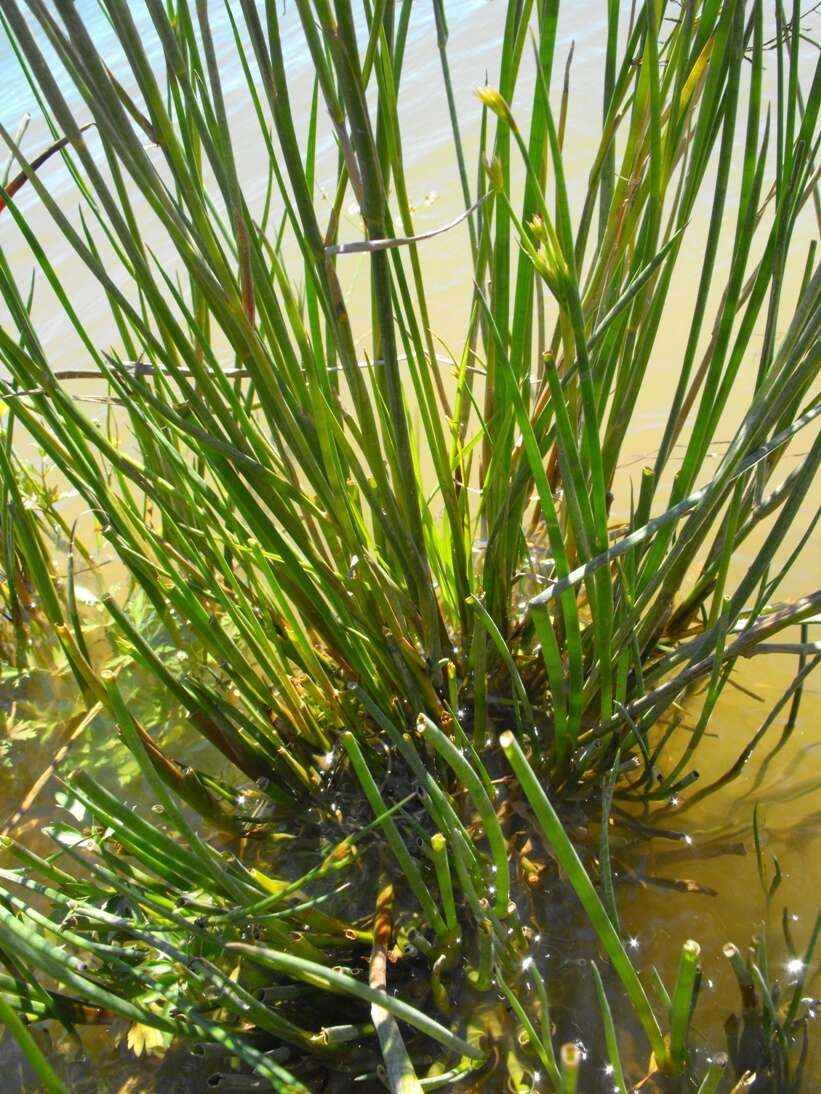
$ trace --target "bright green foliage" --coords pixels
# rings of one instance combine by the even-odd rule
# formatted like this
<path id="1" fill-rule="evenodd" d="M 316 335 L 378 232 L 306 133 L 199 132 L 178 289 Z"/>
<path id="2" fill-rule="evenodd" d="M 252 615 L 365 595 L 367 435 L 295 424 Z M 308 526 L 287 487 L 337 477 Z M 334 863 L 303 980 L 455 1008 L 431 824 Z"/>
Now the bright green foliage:
<path id="1" fill-rule="evenodd" d="M 157 69 L 126 0 L 100 0 L 122 51 L 129 79 L 116 81 L 70 0 L 27 2 L 83 104 L 70 107 L 16 0 L 0 0 L 5 27 L 75 183 L 79 228 L 9 132 L 0 130 L 22 173 L 3 189 L 0 225 L 12 217 L 127 423 L 127 445 L 91 420 L 54 372 L 25 298 L 0 250 L 2 398 L 98 518 L 100 528 L 181 654 L 196 653 L 197 672 L 156 651 L 116 600 L 105 602 L 127 648 L 268 807 L 260 835 L 302 834 L 305 813 L 329 826 L 341 816 L 328 770 L 348 778 L 351 823 L 376 814 L 380 869 L 404 876 L 435 937 L 416 931 L 437 1006 L 449 1014 L 445 970 L 464 969 L 473 988 L 488 989 L 495 973 L 556 1090 L 576 1090 L 579 1054 L 552 1045 L 547 990 L 539 974 L 525 1003 L 520 966 L 527 947 L 494 779 L 510 773 L 495 742 L 499 731 L 523 790 L 619 972 L 662 1070 L 683 1069 L 696 966 L 685 966 L 668 1015 L 655 1016 L 608 913 L 545 797 L 545 788 L 595 800 L 616 756 L 645 759 L 630 792 L 669 795 L 693 779 L 690 762 L 735 659 L 818 610 L 820 593 L 773 613 L 770 608 L 786 569 L 777 552 L 794 523 L 805 541 L 801 509 L 821 457 L 817 437 L 779 485 L 786 446 L 821 413 L 813 388 L 821 352 L 821 278 L 812 249 L 797 302 L 781 296 L 797 216 L 814 195 L 821 68 L 798 97 L 799 10 L 775 37 L 779 95 L 768 111 L 762 100 L 763 0 L 646 0 L 619 44 L 618 4 L 610 4 L 602 133 L 575 224 L 563 168 L 565 101 L 556 113 L 549 93 L 556 42 L 558 0 L 508 3 L 497 86 L 482 88 L 482 162 L 472 191 L 450 89 L 444 3 L 433 5 L 477 285 L 452 381 L 443 374 L 427 314 L 423 242 L 415 242 L 397 109 L 412 1 L 376 0 L 357 18 L 350 0 L 296 0 L 318 87 L 306 133 L 295 131 L 276 0 L 230 6 L 236 49 L 267 161 L 269 199 L 256 217 L 244 197 L 243 155 L 234 145 L 206 0 L 146 1 L 163 66 Z M 308 876 L 288 884 L 215 847 L 200 821 L 244 839 L 253 828 L 228 785 L 178 762 L 136 720 L 111 677 L 90 664 L 68 582 L 65 598 L 26 518 L 2 533 L 25 563 L 88 704 L 100 703 L 138 760 L 170 830 L 147 824 L 79 773 L 71 791 L 105 832 L 53 831 L 65 857 L 81 858 L 90 880 L 70 883 L 55 864 L 28 864 L 5 880 L 31 887 L 39 870 L 55 908 L 72 904 L 54 948 L 43 915 L 10 895 L 0 910 L 2 946 L 88 1001 L 162 1030 L 215 1039 L 281 1089 L 299 1089 L 278 1064 L 237 1034 L 240 1019 L 332 1067 L 374 1069 L 373 1048 L 352 1050 L 325 1024 L 307 1031 L 244 986 L 257 967 L 380 1006 L 443 1048 L 422 1088 L 474 1067 L 494 1024 L 478 1001 L 462 1037 L 393 995 L 350 983 L 362 927 L 297 911 L 329 895 L 316 885 L 341 863 L 318 838 Z M 610 525 L 610 491 L 645 377 L 661 366 L 653 351 L 698 199 L 714 207 L 688 337 L 671 380 L 671 406 L 655 466 L 644 470 L 628 527 Z M 24 183 L 49 212 L 111 313 L 111 343 L 93 340 L 13 195 Z M 337 243 L 339 212 L 352 195 L 362 212 L 371 278 L 371 343 L 358 354 L 343 293 L 345 248 Z M 682 759 L 669 769 L 649 733 L 687 687 L 706 680 L 704 714 Z M 760 319 L 764 326 L 756 379 L 720 461 L 706 459 Z M 322 98 L 340 154 L 331 221 L 321 224 L 313 190 Z M 147 218 L 173 260 L 156 258 L 139 229 Z M 54 994 L 40 990 L 25 1013 L 60 1014 Z M 757 534 L 743 577 L 731 580 L 729 561 Z M 662 486 L 675 444 L 685 453 L 669 496 Z M 506 1056 L 511 1081 L 530 1089 L 517 1049 Z M 535 67 L 531 103 L 515 91 L 524 67 Z M 3 488 L 15 503 L 15 476 L 4 444 Z M 374 1041 L 365 1010 L 353 1038 Z M 741 179 L 737 208 L 726 200 L 731 179 Z M 719 248 L 727 248 L 726 283 L 718 282 Z M 78 970 L 79 951 L 92 955 L 92 972 Z M 464 939 L 453 930 L 453 890 Z M 127 911 L 104 910 L 116 893 Z"/>

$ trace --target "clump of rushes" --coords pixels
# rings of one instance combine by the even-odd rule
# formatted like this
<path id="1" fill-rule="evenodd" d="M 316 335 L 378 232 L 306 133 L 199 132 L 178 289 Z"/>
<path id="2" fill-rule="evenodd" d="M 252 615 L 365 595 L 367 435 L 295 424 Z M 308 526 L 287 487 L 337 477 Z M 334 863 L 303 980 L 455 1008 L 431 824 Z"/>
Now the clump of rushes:
<path id="1" fill-rule="evenodd" d="M 777 1090 L 800 1089 L 809 1046 L 809 1022 L 815 1015 L 817 1000 L 805 994 L 808 973 L 812 966 L 821 926 L 821 914 L 817 917 L 804 951 L 798 952 L 789 927 L 790 918 L 785 910 L 782 923 L 789 957 L 779 975 L 770 974 L 765 930 L 755 937 L 745 957 L 733 943 L 727 943 L 722 950 L 738 983 L 741 1017 L 733 1013 L 725 1024 L 729 1060 L 739 1082 L 746 1076 L 754 1076 L 749 1086 L 756 1090 Z"/>
<path id="2" fill-rule="evenodd" d="M 787 959 L 777 972 L 771 959 L 768 944 L 771 905 L 782 880 L 782 871 L 777 858 L 772 856 L 772 868 L 765 862 L 757 807 L 753 816 L 753 832 L 758 876 L 764 900 L 765 917 L 744 956 L 733 942 L 725 943 L 723 950 L 738 986 L 741 1016 L 732 1014 L 725 1024 L 728 1060 L 742 1089 L 745 1081 L 751 1090 L 785 1090 L 801 1088 L 809 1045 L 809 1024 L 817 1009 L 817 1000 L 807 992 L 811 970 L 817 967 L 816 951 L 821 930 L 821 911 L 817 916 L 802 951 L 794 936 L 793 918 L 785 905 L 779 919 Z"/>
<path id="3" fill-rule="evenodd" d="M 398 109 L 412 3 L 376 2 L 355 18 L 350 0 L 296 4 L 317 84 L 306 129 L 294 122 L 276 0 L 225 8 L 268 176 L 263 208 L 251 207 L 243 156 L 235 146 L 207 2 L 148 2 L 140 25 L 126 0 L 100 0 L 121 53 L 116 80 L 72 3 L 0 0 L 3 27 L 53 137 L 33 158 L 0 126 L 15 168 L 0 192 L 0 230 L 17 225 L 80 342 L 84 359 L 72 376 L 103 378 L 122 411 L 119 440 L 91 419 L 55 369 L 6 258 L 0 250 L 2 400 L 99 519 L 99 529 L 190 664 L 159 656 L 115 599 L 105 602 L 125 647 L 226 761 L 223 779 L 194 769 L 134 719 L 112 679 L 90 665 L 76 611 L 24 521 L 14 542 L 89 705 L 98 704 L 137 758 L 164 820 L 156 824 L 79 771 L 63 793 L 78 825 L 52 824 L 57 857 L 39 858 L 17 843 L 0 912 L 5 1001 L 27 1019 L 124 1018 L 162 1033 L 213 1042 L 280 1090 L 316 1089 L 328 1074 L 386 1082 L 395 1090 L 442 1089 L 498 1059 L 489 1088 L 531 1089 L 536 1071 L 558 1092 L 585 1084 L 583 1053 L 553 1044 L 549 984 L 529 948 L 534 931 L 523 895 L 548 868 L 510 850 L 509 806 L 527 810 L 575 889 L 647 1038 L 645 1058 L 623 1062 L 602 979 L 596 978 L 611 1065 L 622 1086 L 653 1068 L 713 1090 L 717 1071 L 693 1075 L 686 1047 L 698 948 L 688 942 L 670 1004 L 657 1014 L 620 939 L 610 879 L 603 903 L 552 805 L 566 793 L 596 804 L 611 771 L 641 770 L 615 793 L 667 797 L 694 781 L 693 758 L 737 657 L 766 654 L 770 636 L 817 613 L 821 592 L 772 608 L 788 567 L 777 552 L 789 532 L 805 543 L 814 524 L 801 509 L 821 457 L 817 438 L 783 471 L 787 446 L 821 414 L 813 388 L 821 352 L 821 276 L 811 247 L 797 300 L 786 300 L 785 277 L 798 216 L 814 195 L 821 68 L 800 88 L 801 12 L 779 17 L 776 101 L 763 104 L 764 3 L 639 3 L 626 33 L 610 4 L 601 135 L 575 224 L 563 166 L 567 91 L 556 116 L 550 94 L 559 2 L 507 4 L 497 86 L 481 89 L 480 171 L 471 189 L 451 89 L 444 3 L 434 9 L 476 284 L 452 383 L 442 373 L 429 318 L 423 241 L 415 239 Z M 618 460 L 647 377 L 660 367 L 672 378 L 670 409 L 657 456 L 635 487 L 630 520 L 614 527 L 609 514 Z M 51 216 L 111 316 L 105 345 L 88 330 L 15 196 L 24 186 Z M 658 329 L 671 308 L 694 207 L 713 202 L 696 299 L 680 362 L 653 356 Z M 703 714 L 682 758 L 672 764 L 652 730 L 687 689 L 707 681 Z M 345 300 L 346 249 L 365 253 L 371 276 L 371 342 L 359 360 Z M 314 197 L 322 99 L 340 155 L 329 222 Z M 82 219 L 69 217 L 41 165 L 59 153 L 71 174 Z M 362 212 L 366 239 L 348 247 L 337 240 L 341 209 L 352 195 Z M 708 462 L 719 421 L 732 398 L 740 422 L 718 461 Z M 502 989 L 523 1034 L 493 1047 L 503 1032 L 494 988 Z M 757 355 L 756 383 L 738 392 L 741 360 Z M 536 69 L 530 103 L 516 93 L 522 70 Z M 738 579 L 729 563 L 743 545 L 746 567 Z M 14 469 L 3 456 L 4 490 L 14 492 Z M 668 495 L 671 453 L 684 453 Z M 44 39 L 66 72 L 55 80 Z"/>

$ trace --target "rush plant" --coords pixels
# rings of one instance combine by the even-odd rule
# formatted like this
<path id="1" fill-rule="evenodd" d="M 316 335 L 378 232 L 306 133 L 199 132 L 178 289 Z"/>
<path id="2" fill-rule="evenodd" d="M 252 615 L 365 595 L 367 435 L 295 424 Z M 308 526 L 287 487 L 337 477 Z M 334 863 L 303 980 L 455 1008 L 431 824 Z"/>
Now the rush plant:
<path id="1" fill-rule="evenodd" d="M 236 147 L 207 0 L 147 0 L 139 23 L 126 0 L 99 0 L 117 43 L 117 57 L 102 56 L 73 2 L 0 0 L 4 30 L 51 130 L 52 144 L 32 157 L 0 126 L 15 168 L 0 192 L 0 228 L 21 231 L 83 351 L 70 378 L 58 373 L 1 249 L 0 398 L 96 515 L 101 533 L 151 606 L 179 657 L 159 656 L 116 597 L 105 601 L 121 642 L 225 760 L 221 777 L 194 769 L 135 719 L 112 677 L 91 664 L 68 581 L 58 580 L 24 525 L 16 542 L 87 703 L 110 720 L 140 763 L 163 820 L 150 820 L 79 770 L 62 795 L 75 823 L 51 826 L 56 856 L 41 859 L 17 842 L 0 913 L 5 1001 L 23 1015 L 77 1023 L 87 1011 L 218 1044 L 280 1090 L 318 1089 L 318 1074 L 382 1079 L 395 1091 L 445 1088 L 488 1062 L 495 1037 L 504 1081 L 530 1091 L 538 1071 L 556 1091 L 575 1090 L 582 1061 L 575 1046 L 554 1046 L 550 991 L 522 896 L 534 868 L 512 849 L 514 805 L 572 885 L 650 1046 L 638 1069 L 692 1077 L 686 1038 L 697 985 L 698 945 L 686 943 L 678 982 L 660 1008 L 652 1004 L 621 940 L 606 869 L 597 888 L 555 811 L 563 796 L 598 803 L 604 783 L 631 797 L 670 797 L 698 778 L 691 763 L 738 656 L 765 655 L 771 636 L 818 613 L 821 592 L 778 606 L 778 589 L 816 524 L 803 506 L 821 458 L 816 434 L 821 285 L 814 248 L 799 254 L 796 225 L 815 197 L 821 70 L 800 87 L 801 14 L 776 6 L 776 99 L 764 103 L 764 0 L 646 0 L 628 20 L 609 2 L 601 135 L 575 222 L 565 175 L 567 93 L 551 96 L 559 0 L 508 3 L 496 84 L 478 89 L 482 126 L 475 186 L 470 180 L 449 78 L 445 4 L 434 0 L 436 32 L 465 212 L 463 226 L 475 284 L 460 351 L 444 364 L 428 318 L 431 285 L 407 190 L 399 107 L 411 3 L 295 0 L 316 87 L 305 128 L 294 121 L 276 0 L 225 6 L 268 174 L 264 204 L 253 208 L 242 150 Z M 670 407 L 656 457 L 633 485 L 627 522 L 610 520 L 619 458 L 647 377 L 660 368 L 670 377 Z M 17 197 L 23 187 L 48 212 L 111 316 L 105 345 L 86 326 Z M 679 259 L 697 200 L 713 201 L 699 281 L 680 361 L 658 359 L 656 335 L 676 297 Z M 366 254 L 370 275 L 370 340 L 358 350 L 345 300 L 348 253 Z M 686 747 L 670 761 L 671 706 L 694 685 L 704 685 L 703 710 Z M 94 377 L 121 409 L 117 432 L 92 420 L 68 382 Z M 317 148 L 329 133 L 340 153 L 329 217 L 316 199 Z M 51 189 L 42 163 L 59 154 L 70 173 L 79 219 Z M 595 970 L 612 1069 L 625 1074 L 602 976 Z M 363 239 L 339 243 L 340 211 L 353 199 L 362 213 Z M 710 450 L 728 406 L 736 410 L 731 441 L 713 464 Z M 515 1044 L 501 1037 L 496 988 L 517 1018 Z M 796 300 L 785 298 L 788 261 L 805 268 Z M 752 352 L 757 375 L 742 391 L 738 374 Z M 785 452 L 800 433 L 803 448 L 785 473 Z M 743 546 L 747 562 L 740 577 L 730 563 Z M 684 454 L 668 489 L 673 450 Z"/>

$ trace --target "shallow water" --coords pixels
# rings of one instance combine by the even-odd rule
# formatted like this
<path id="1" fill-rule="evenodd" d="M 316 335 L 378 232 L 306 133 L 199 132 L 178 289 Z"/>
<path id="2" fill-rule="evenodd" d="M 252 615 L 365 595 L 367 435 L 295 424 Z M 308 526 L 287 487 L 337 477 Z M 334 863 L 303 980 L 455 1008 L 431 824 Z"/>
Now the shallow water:
<path id="1" fill-rule="evenodd" d="M 779 740 L 786 715 L 778 717 L 741 778 L 691 806 L 687 798 L 730 766 L 788 684 L 795 670 L 794 658 L 772 656 L 743 663 L 720 701 L 700 758 L 702 779 L 676 803 L 660 803 L 643 822 L 686 833 L 688 840 L 627 839 L 622 828 L 614 836 L 620 910 L 640 968 L 656 966 L 669 986 L 673 981 L 679 948 L 688 937 L 701 943 L 705 981 L 694 1024 L 706 1047 L 723 1048 L 722 1023 L 738 1005 L 735 983 L 720 949 L 729 940 L 744 948 L 768 913 L 758 880 L 751 830 L 753 805 L 757 803 L 766 856 L 776 855 L 784 878 L 770 905 L 768 926 L 771 972 L 789 984 L 788 954 L 781 934 L 782 907 L 787 906 L 796 943 L 802 948 L 819 907 L 817 864 L 821 850 L 821 699 L 817 677 L 807 681 L 798 722 L 786 746 L 772 760 L 758 786 L 762 759 Z M 419 232 L 451 221 L 462 210 L 429 4 L 421 4 L 412 21 L 402 87 L 405 150 L 411 195 L 417 203 L 416 226 Z M 644 459 L 653 454 L 666 415 L 666 402 L 680 359 L 702 261 L 698 240 L 704 236 L 710 211 L 708 186 L 691 228 L 691 243 L 680 259 L 676 288 L 656 345 L 615 489 L 614 516 L 625 516 Z M 570 195 L 583 193 L 598 125 L 606 4 L 586 0 L 563 6 L 553 88 L 560 84 L 565 56 L 575 40 L 567 143 Z M 497 67 L 504 6 L 499 0 L 448 0 L 450 64 L 468 160 L 477 140 L 480 108 L 471 91 Z M 470 294 L 467 236 L 463 226 L 424 244 L 420 252 L 434 290 L 430 295 L 431 323 L 445 345 L 459 346 Z M 112 338 L 95 291 L 37 207 L 35 196 L 21 193 L 21 203 L 60 273 L 78 285 L 72 303 L 103 346 Z M 224 74 L 252 206 L 263 198 L 264 172 L 256 170 L 260 147 L 238 69 L 233 82 Z M 41 283 L 35 297 L 35 312 L 55 369 L 86 367 L 77 341 Z M 14 73 L 14 59 L 0 39 L 0 86 L 5 87 L 0 119 L 13 132 L 24 109 L 35 112 L 25 147 L 38 150 L 47 138 L 27 88 Z M 11 814 L 27 784 L 50 758 L 38 754 L 37 738 L 10 744 L 14 764 L 0 771 L 1 814 Z M 292 5 L 282 17 L 283 36 L 298 123 L 306 115 L 311 83 Z M 345 282 L 354 325 L 366 347 L 366 258 L 346 258 Z M 783 600 L 819 588 L 821 558 L 811 548 L 780 590 Z M 7 217 L 1 219 L 0 240 L 22 281 L 30 275 L 31 259 Z M 791 304 L 814 225 L 809 215 L 804 218 L 784 297 Z M 74 208 L 70 179 L 56 160 L 41 171 L 42 178 Z M 95 1086 L 76 1074 L 74 1090 L 117 1090 L 126 1077 L 117 1066 Z M 821 1063 L 817 1033 L 813 1038 L 805 1090 L 821 1089 Z M 108 31 L 92 0 L 80 0 L 76 6 L 102 42 Z M 333 181 L 336 155 L 328 141 L 321 151 L 317 180 Z M 215 36 L 218 46 L 229 41 L 228 25 L 215 5 Z M 693 699 L 676 738 L 682 743 L 700 708 Z M 670 880 L 689 880 L 713 895 L 663 887 Z M 755 363 L 755 340 L 737 389 L 751 384 Z M 47 789 L 33 816 L 42 823 L 50 813 L 51 792 Z M 342 238 L 358 238 L 358 214 L 351 208 Z M 67 496 L 62 505 L 68 519 L 82 512 L 77 500 Z M 557 989 L 580 970 L 555 967 Z M 821 499 L 819 487 L 807 501 L 807 519 Z M 104 584 L 120 580 L 115 566 L 102 571 Z M 721 437 L 730 437 L 733 425 L 731 401 Z M 93 395 L 95 383 L 75 383 L 77 394 Z M 808 73 L 816 58 L 808 47 L 804 56 Z M 743 553 L 733 562 L 740 574 L 746 565 Z M 526 101 L 528 78 L 521 81 L 522 100 Z"/>

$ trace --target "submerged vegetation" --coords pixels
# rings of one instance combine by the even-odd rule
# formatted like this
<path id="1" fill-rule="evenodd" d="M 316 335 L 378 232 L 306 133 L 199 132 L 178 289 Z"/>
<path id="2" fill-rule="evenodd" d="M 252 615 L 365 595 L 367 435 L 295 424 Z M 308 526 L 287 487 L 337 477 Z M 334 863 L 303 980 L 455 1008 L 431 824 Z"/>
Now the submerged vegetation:
<path id="1" fill-rule="evenodd" d="M 646 0 L 627 15 L 609 2 L 602 124 L 585 194 L 571 202 L 565 175 L 567 92 L 552 97 L 558 0 L 509 0 L 495 84 L 480 87 L 478 170 L 471 172 L 453 101 L 444 0 L 432 4 L 464 210 L 474 289 L 461 348 L 447 355 L 430 328 L 424 255 L 407 190 L 398 102 L 413 3 L 295 0 L 316 82 L 306 130 L 296 129 L 276 0 L 225 7 L 268 173 L 261 208 L 249 205 L 207 2 L 146 0 L 146 26 L 124 0 L 99 0 L 117 43 L 117 57 L 101 55 L 73 2 L 0 0 L 3 26 L 54 140 L 32 156 L 0 126 L 14 165 L 0 192 L 0 231 L 14 221 L 83 350 L 68 378 L 52 367 L 29 298 L 0 249 L 3 492 L 3 607 L 17 664 L 24 663 L 28 625 L 54 635 L 90 719 L 106 719 L 135 759 L 154 800 L 150 811 L 128 803 L 111 779 L 77 765 L 58 794 L 69 819 L 49 825 L 47 852 L 6 836 L 14 867 L 0 870 L 0 1012 L 50 1091 L 64 1089 L 16 1016 L 77 1026 L 125 1019 L 135 1044 L 191 1040 L 219 1062 L 212 1086 L 286 1091 L 479 1089 L 600 1089 L 571 1033 L 556 1022 L 540 937 L 562 899 L 596 936 L 585 971 L 600 1008 L 598 1063 L 622 1094 L 648 1075 L 659 1090 L 796 1089 L 808 1008 L 803 988 L 818 928 L 796 958 L 801 973 L 780 1002 L 759 940 L 746 961 L 733 946 L 726 953 L 742 989 L 743 1021 L 727 1061 L 696 1051 L 689 1028 L 700 981 L 698 942 L 684 945 L 676 984 L 643 983 L 621 932 L 607 845 L 612 803 L 664 801 L 691 788 L 712 713 L 738 659 L 789 647 L 805 658 L 780 712 L 818 661 L 807 634 L 821 591 L 781 604 L 778 590 L 816 526 L 803 504 L 816 475 L 821 277 L 814 244 L 799 256 L 795 224 L 816 203 L 821 68 L 800 87 L 801 12 L 776 3 L 773 40 L 763 0 Z M 119 660 L 109 663 L 91 647 L 72 567 L 80 542 L 47 504 L 31 507 L 10 437 L 29 436 L 77 492 L 128 576 L 128 597 L 103 596 Z M 620 455 L 648 374 L 663 367 L 670 378 L 670 409 L 658 451 L 629 496 L 629 520 L 611 519 Z M 659 326 L 676 301 L 677 268 L 697 201 L 713 204 L 694 306 L 678 363 L 653 357 Z M 105 346 L 87 327 L 19 201 L 34 194 L 95 286 L 111 320 Z M 370 273 L 370 339 L 359 352 L 345 299 L 348 253 L 365 254 Z M 128 664 L 190 730 L 172 740 L 159 717 L 148 723 L 120 674 Z M 320 222 L 316 157 L 330 134 L 339 153 L 330 217 Z M 103 377 L 118 417 L 92 421 L 69 381 Z M 41 169 L 50 153 L 64 159 L 81 212 L 70 216 Z M 340 243 L 341 213 L 353 199 L 361 213 L 365 239 Z M 696 686 L 703 689 L 696 724 L 682 729 L 678 701 Z M 597 848 L 571 838 L 579 812 L 602 829 Z M 714 464 L 707 459 L 732 402 L 733 435 Z M 70 545 L 68 570 L 55 569 L 48 537 L 57 531 Z M 763 95 L 765 52 L 779 72 L 774 102 Z M 797 299 L 786 299 L 786 270 L 803 268 Z M 738 375 L 752 352 L 757 370 L 744 394 Z M 803 447 L 785 473 L 785 452 L 800 433 Z M 801 642 L 771 641 L 800 624 Z"/>

